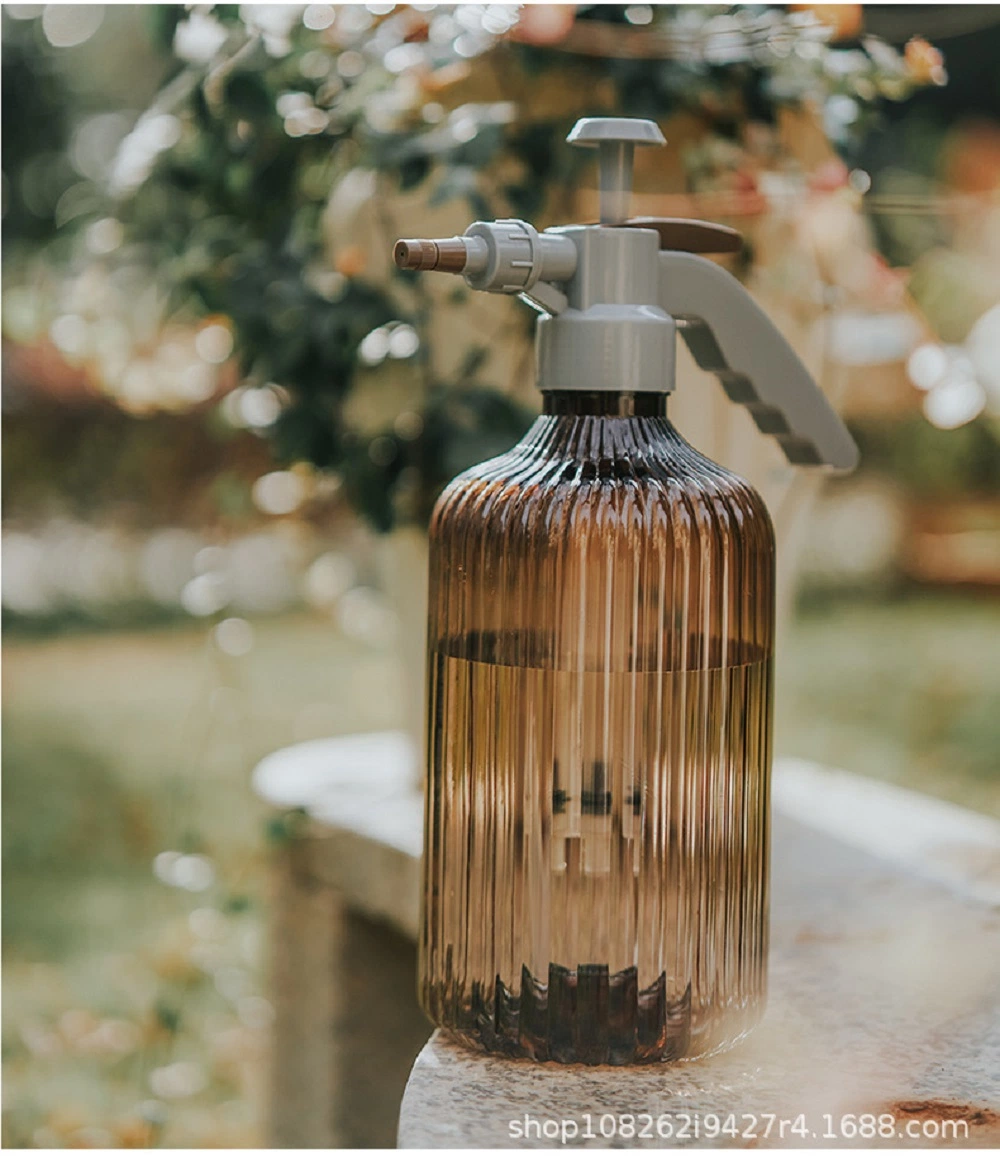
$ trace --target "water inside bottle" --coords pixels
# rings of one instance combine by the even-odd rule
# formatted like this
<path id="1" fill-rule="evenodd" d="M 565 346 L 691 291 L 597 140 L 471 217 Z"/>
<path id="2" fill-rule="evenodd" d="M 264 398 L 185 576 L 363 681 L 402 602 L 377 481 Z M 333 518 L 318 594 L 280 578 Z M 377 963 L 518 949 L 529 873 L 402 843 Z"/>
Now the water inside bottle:
<path id="1" fill-rule="evenodd" d="M 727 1046 L 751 1028 L 763 1003 L 767 937 L 767 895 L 770 656 L 743 644 L 689 658 L 734 661 L 721 667 L 665 670 L 640 657 L 627 672 L 495 663 L 547 658 L 536 646 L 507 652 L 475 635 L 437 645 L 431 657 L 431 706 L 422 999 L 429 1014 L 480 1048 L 543 1060 L 605 1064 L 671 1060 Z"/>

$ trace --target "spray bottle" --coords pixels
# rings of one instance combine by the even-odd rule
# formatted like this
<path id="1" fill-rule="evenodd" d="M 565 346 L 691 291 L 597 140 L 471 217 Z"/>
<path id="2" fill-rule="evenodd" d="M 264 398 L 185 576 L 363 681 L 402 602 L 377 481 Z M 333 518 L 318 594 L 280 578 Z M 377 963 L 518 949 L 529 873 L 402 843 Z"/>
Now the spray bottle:
<path id="1" fill-rule="evenodd" d="M 467 1045 L 501 1054 L 570 1063 L 627 1064 L 693 1057 L 729 1047 L 745 1035 L 760 1017 L 766 995 L 775 544 L 767 508 L 752 486 L 691 448 L 667 420 L 677 336 L 796 465 L 849 470 L 858 457 L 852 439 L 797 356 L 735 278 L 701 254 L 736 250 L 740 236 L 728 227 L 688 220 L 627 218 L 634 146 L 666 144 L 654 122 L 590 117 L 577 123 L 567 140 L 599 151 L 601 223 L 539 230 L 517 219 L 473 223 L 461 237 L 397 241 L 393 257 L 401 268 L 459 273 L 473 290 L 518 295 L 537 309 L 537 376 L 544 412 L 512 451 L 459 475 L 441 495 L 431 520 L 427 795 L 419 992 L 429 1018 Z"/>

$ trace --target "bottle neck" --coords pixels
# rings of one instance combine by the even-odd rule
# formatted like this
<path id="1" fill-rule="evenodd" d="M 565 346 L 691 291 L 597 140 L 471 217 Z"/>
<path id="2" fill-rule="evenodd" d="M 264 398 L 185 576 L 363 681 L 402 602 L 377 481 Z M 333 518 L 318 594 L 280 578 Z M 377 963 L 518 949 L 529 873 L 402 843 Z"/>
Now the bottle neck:
<path id="1" fill-rule="evenodd" d="M 667 394 L 647 392 L 564 390 L 547 390 L 542 393 L 543 405 L 542 414 L 552 416 L 591 416 L 667 418 Z"/>

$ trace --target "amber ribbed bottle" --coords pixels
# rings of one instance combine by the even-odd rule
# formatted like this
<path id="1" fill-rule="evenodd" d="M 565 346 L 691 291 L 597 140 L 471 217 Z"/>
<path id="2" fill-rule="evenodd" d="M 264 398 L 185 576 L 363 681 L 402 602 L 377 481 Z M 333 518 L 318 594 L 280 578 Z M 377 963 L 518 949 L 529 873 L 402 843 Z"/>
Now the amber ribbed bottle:
<path id="1" fill-rule="evenodd" d="M 543 414 L 513 451 L 461 475 L 444 492 L 432 517 L 429 634 L 429 759 L 424 908 L 420 945 L 420 1000 L 432 1020 L 472 1046 L 513 1056 L 565 1062 L 628 1064 L 689 1057 L 724 1048 L 748 1032 L 762 1010 L 766 981 L 774 539 L 765 505 L 750 485 L 693 450 L 667 421 L 665 394 L 546 392 Z"/>

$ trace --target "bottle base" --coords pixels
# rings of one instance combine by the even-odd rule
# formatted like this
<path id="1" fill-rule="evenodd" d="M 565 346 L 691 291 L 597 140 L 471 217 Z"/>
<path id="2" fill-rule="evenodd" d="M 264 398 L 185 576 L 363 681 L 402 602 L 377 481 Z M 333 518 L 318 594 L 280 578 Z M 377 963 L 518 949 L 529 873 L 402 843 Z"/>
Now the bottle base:
<path id="1" fill-rule="evenodd" d="M 725 1051 L 740 1043 L 756 1025 L 763 1010 L 763 997 L 755 997 L 736 1007 L 729 1006 L 708 1017 L 693 1015 L 690 983 L 679 997 L 668 995 L 665 973 L 650 986 L 640 991 L 635 967 L 610 975 L 606 965 L 580 965 L 574 970 L 552 964 L 545 985 L 523 967 L 519 993 L 512 993 L 498 975 L 491 991 L 474 982 L 470 996 L 460 1001 L 454 987 L 426 984 L 423 1005 L 430 1019 L 464 1047 L 507 1058 L 573 1065 L 642 1065 L 694 1060 Z"/>

